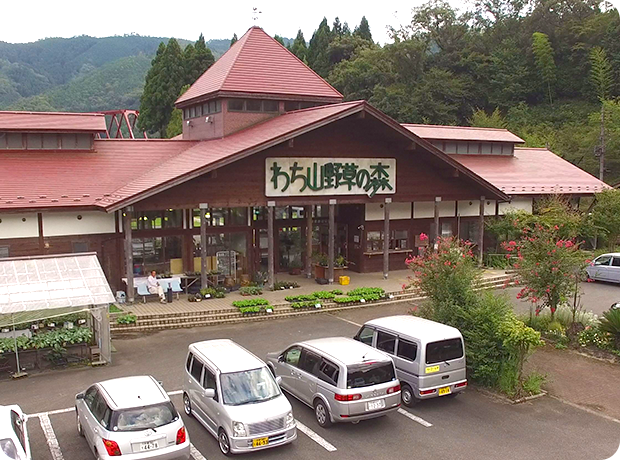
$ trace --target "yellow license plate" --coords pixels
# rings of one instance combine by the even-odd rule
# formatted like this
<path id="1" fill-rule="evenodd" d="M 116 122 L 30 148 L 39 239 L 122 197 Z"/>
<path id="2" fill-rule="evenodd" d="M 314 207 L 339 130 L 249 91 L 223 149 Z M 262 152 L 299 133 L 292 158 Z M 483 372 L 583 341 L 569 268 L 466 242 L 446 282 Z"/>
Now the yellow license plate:
<path id="1" fill-rule="evenodd" d="M 437 372 L 440 370 L 440 366 L 439 365 L 435 365 L 437 366 L 426 367 L 425 372 L 427 374 Z"/>
<path id="2" fill-rule="evenodd" d="M 252 439 L 252 446 L 255 447 L 264 446 L 268 445 L 269 441 L 269 437 L 266 437 L 262 438 Z"/>
<path id="3" fill-rule="evenodd" d="M 442 387 L 444 388 L 439 388 L 438 392 L 439 396 L 446 395 L 451 393 L 451 391 L 450 387 Z"/>

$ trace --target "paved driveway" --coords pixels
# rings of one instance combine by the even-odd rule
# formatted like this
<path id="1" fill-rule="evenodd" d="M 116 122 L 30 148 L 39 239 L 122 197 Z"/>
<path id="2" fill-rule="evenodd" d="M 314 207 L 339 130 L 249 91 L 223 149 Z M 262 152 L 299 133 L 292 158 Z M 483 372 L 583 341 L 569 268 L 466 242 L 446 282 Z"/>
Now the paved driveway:
<path id="1" fill-rule="evenodd" d="M 470 389 L 457 399 L 441 399 L 424 402 L 412 410 L 408 409 L 356 425 L 342 424 L 327 430 L 319 428 L 314 420 L 312 410 L 292 399 L 295 417 L 306 427 L 292 445 L 244 456 L 248 459 L 272 458 L 277 459 L 392 459 L 396 458 L 445 459 L 568 459 L 606 459 L 615 452 L 620 441 L 620 424 L 583 411 L 547 397 L 523 405 L 508 405 Z M 24 380 L 0 382 L 0 404 L 19 403 L 26 413 L 32 414 L 66 408 L 67 412 L 46 414 L 29 420 L 34 456 L 36 460 L 85 460 L 91 458 L 86 443 L 75 431 L 75 415 L 71 410 L 74 394 L 96 381 L 128 375 L 151 374 L 161 381 L 169 392 L 181 388 L 183 364 L 188 343 L 200 340 L 229 337 L 261 356 L 270 351 L 279 350 L 295 340 L 338 335 L 351 336 L 357 331 L 359 323 L 374 317 L 405 312 L 409 305 L 389 305 L 342 313 L 337 316 L 329 314 L 245 324 L 165 331 L 151 335 L 115 341 L 114 364 L 105 367 L 76 369 L 33 376 Z M 216 442 L 195 420 L 185 418 L 195 451 L 194 460 L 221 458 Z M 181 397 L 177 393 L 172 397 L 177 407 L 181 409 Z M 51 424 L 45 424 L 47 414 Z"/>

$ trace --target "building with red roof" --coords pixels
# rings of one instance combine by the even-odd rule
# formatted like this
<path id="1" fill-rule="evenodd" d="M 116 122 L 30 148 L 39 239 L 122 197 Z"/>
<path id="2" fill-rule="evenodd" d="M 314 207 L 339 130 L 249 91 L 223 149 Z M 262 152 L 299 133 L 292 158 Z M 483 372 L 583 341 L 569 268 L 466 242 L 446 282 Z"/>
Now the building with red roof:
<path id="1" fill-rule="evenodd" d="M 153 270 L 175 273 L 202 271 L 202 284 L 207 285 L 207 271 L 217 270 L 234 279 L 260 270 L 269 272 L 272 283 L 277 272 L 303 269 L 313 277 L 312 253 L 326 253 L 329 263 L 326 278 L 334 280 L 333 261 L 338 255 L 346 258 L 350 270 L 364 272 L 404 268 L 404 259 L 427 243 L 420 235 L 458 235 L 483 245 L 483 216 L 501 214 L 511 207 L 531 210 L 534 198 L 550 194 L 592 195 L 607 185 L 546 150 L 514 147 L 524 141 L 506 130 L 400 124 L 364 101 L 342 102 L 342 95 L 261 29 L 254 26 L 183 94 L 176 103 L 183 112 L 183 134 L 175 139 L 99 139 L 106 126 L 103 115 L 79 114 L 0 112 L 0 257 L 75 252 L 96 251 L 111 284 L 133 296 L 133 278 Z"/>

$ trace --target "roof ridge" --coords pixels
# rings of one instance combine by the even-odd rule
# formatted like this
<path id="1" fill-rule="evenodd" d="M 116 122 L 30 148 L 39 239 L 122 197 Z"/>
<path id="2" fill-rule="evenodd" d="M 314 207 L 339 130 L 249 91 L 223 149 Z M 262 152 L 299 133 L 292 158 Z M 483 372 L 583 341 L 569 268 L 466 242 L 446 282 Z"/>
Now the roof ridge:
<path id="1" fill-rule="evenodd" d="M 337 103 L 321 105 L 319 106 L 309 107 L 301 109 L 297 109 L 292 111 L 286 112 L 279 116 L 290 114 L 298 113 L 307 111 L 323 109 L 331 107 L 346 105 L 354 105 L 359 104 L 365 102 L 362 100 L 357 100 L 355 101 L 345 101 Z"/>
<path id="2" fill-rule="evenodd" d="M 28 115 L 49 115 L 84 116 L 88 116 L 105 117 L 105 115 L 100 113 L 92 112 L 52 112 L 30 111 L 0 111 L 0 115 L 5 114 Z"/>
<path id="3" fill-rule="evenodd" d="M 403 126 L 431 127 L 435 128 L 456 129 L 465 129 L 484 130 L 507 131 L 513 134 L 508 128 L 497 128 L 475 127 L 471 126 L 451 125 L 442 125 L 426 124 L 406 123 L 402 123 Z"/>
<path id="4" fill-rule="evenodd" d="M 252 26 L 247 30 L 245 34 L 226 51 L 220 58 L 221 59 L 228 53 L 235 48 L 236 55 L 234 56 L 232 64 L 228 68 L 225 74 L 225 76 L 222 80 L 220 87 L 223 87 L 228 79 L 236 61 L 242 49 L 242 44 L 248 40 L 249 36 L 251 30 L 255 28 L 260 28 L 256 26 Z"/>

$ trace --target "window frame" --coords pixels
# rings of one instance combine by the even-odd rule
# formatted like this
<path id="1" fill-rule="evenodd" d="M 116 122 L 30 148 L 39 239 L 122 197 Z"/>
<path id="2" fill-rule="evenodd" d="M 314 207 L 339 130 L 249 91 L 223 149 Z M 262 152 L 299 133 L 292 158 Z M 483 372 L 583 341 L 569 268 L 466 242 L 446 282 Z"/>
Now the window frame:
<path id="1" fill-rule="evenodd" d="M 382 351 L 391 355 L 395 355 L 396 348 L 398 336 L 395 334 L 377 329 L 376 334 L 376 348 L 381 351 Z M 393 340 L 393 346 L 391 351 L 390 351 L 386 349 L 380 348 L 380 334 L 388 335 L 394 338 L 389 340 Z"/>
<path id="2" fill-rule="evenodd" d="M 616 267 L 620 268 L 620 257 L 613 256 L 612 258 L 610 266 L 612 267 Z M 618 261 L 618 264 L 615 264 L 616 261 Z"/>
<path id="3" fill-rule="evenodd" d="M 321 357 L 321 360 L 316 370 L 316 377 L 320 379 L 320 380 L 336 387 L 338 387 L 338 382 L 340 374 L 340 367 L 336 364 L 328 359 Z M 324 370 L 326 366 L 330 366 L 334 368 L 335 371 L 332 376 L 328 375 Z"/>
<path id="4" fill-rule="evenodd" d="M 300 368 L 299 364 L 300 364 L 302 354 L 304 349 L 301 345 L 295 345 L 290 347 L 282 353 L 282 362 L 285 364 L 292 366 L 296 368 Z M 298 349 L 299 351 L 299 358 L 296 363 L 297 364 L 292 364 L 286 360 L 286 356 L 294 349 Z"/>
<path id="5" fill-rule="evenodd" d="M 194 355 L 192 362 L 191 368 L 189 373 L 192 378 L 202 387 L 202 383 L 203 375 L 205 367 L 204 363 L 198 359 Z M 200 374 L 199 378 L 198 376 L 197 378 L 194 372 L 194 367 L 195 363 L 199 363 L 201 367 Z"/>
<path id="6" fill-rule="evenodd" d="M 217 377 L 216 373 L 211 370 L 208 366 L 204 365 L 203 368 L 203 373 L 201 385 L 204 389 L 213 389 L 215 392 L 214 399 L 217 403 L 218 399 L 218 394 Z M 208 376 L 212 376 L 213 386 L 208 386 Z"/>
<path id="7" fill-rule="evenodd" d="M 376 330 L 376 329 L 370 326 L 363 325 L 359 330 L 355 337 L 355 339 L 362 343 L 367 344 L 365 345 L 373 346 Z M 362 340 L 362 332 L 367 329 L 373 332 L 370 338 L 370 343 L 367 343 Z"/>
<path id="8" fill-rule="evenodd" d="M 419 347 L 417 343 L 414 341 L 399 337 L 396 346 L 396 352 L 395 356 L 401 359 L 411 362 L 415 362 L 419 356 L 418 351 Z M 400 347 L 401 343 L 403 343 L 414 347 L 415 353 L 413 358 L 406 356 L 400 352 Z"/>

